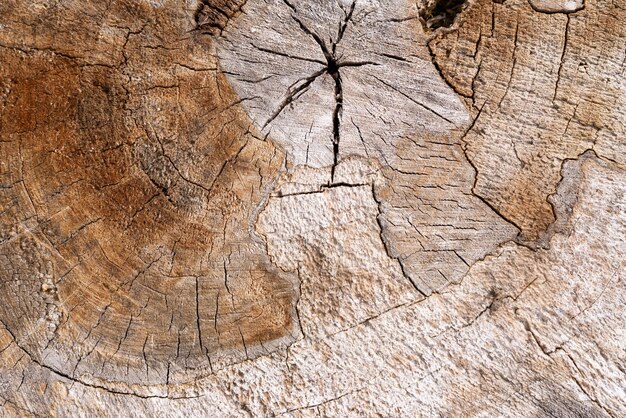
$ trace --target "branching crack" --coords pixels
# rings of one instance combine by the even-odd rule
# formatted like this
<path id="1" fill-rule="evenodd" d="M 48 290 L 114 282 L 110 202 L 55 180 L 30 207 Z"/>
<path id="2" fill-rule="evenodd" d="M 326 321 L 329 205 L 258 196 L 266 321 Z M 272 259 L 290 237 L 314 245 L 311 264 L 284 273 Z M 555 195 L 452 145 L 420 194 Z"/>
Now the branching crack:
<path id="1" fill-rule="evenodd" d="M 572 366 L 576 373 L 571 373 L 571 378 L 581 391 L 590 401 L 596 405 L 609 416 L 614 417 L 615 415 L 600 402 L 597 396 L 595 396 L 590 392 L 576 375 L 584 376 L 583 372 L 578 365 L 574 358 L 565 348 L 565 343 L 557 346 L 550 350 L 543 344 L 535 333 L 527 320 L 522 320 L 525 330 L 530 334 L 532 339 L 543 354 L 553 360 L 553 356 L 560 352 L 564 354 L 566 358 Z"/>
<path id="2" fill-rule="evenodd" d="M 311 76 L 297 81 L 289 87 L 286 95 L 280 104 L 278 108 L 270 117 L 264 124 L 262 128 L 265 129 L 275 118 L 279 116 L 284 109 L 290 104 L 298 99 L 302 95 L 306 92 L 312 83 L 320 76 L 326 72 L 326 68 L 314 72 Z"/>
<path id="3" fill-rule="evenodd" d="M 274 113 L 263 126 L 263 129 L 280 114 L 285 107 L 301 96 L 318 77 L 327 73 L 334 81 L 334 92 L 335 106 L 333 110 L 333 134 L 332 138 L 333 150 L 333 164 L 331 168 L 331 185 L 334 181 L 334 173 L 339 160 L 340 130 L 344 99 L 340 67 L 354 67 L 368 65 L 379 65 L 370 61 L 341 61 L 337 53 L 337 46 L 344 36 L 351 20 L 356 6 L 356 0 L 354 0 L 348 8 L 341 6 L 344 14 L 343 18 L 339 23 L 336 39 L 331 41 L 330 48 L 319 35 L 307 27 L 303 21 L 296 14 L 298 9 L 287 0 L 282 0 L 293 12 L 291 16 L 303 32 L 312 37 L 319 46 L 326 60 L 326 66 L 309 77 L 299 81 L 291 86 L 285 98 Z"/>

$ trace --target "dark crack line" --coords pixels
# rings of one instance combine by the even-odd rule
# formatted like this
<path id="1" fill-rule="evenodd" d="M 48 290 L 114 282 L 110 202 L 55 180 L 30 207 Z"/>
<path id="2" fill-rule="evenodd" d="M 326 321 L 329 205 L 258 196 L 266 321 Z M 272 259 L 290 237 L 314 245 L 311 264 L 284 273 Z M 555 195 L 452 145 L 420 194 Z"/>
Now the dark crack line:
<path id="1" fill-rule="evenodd" d="M 378 213 L 376 217 L 376 220 L 379 227 L 379 233 L 381 241 L 386 252 L 388 257 L 397 261 L 401 271 L 403 275 L 411 284 L 418 293 L 426 299 L 430 295 L 422 291 L 413 278 L 407 273 L 403 264 L 403 260 L 398 256 L 393 255 L 391 248 L 384 236 L 385 227 L 383 223 L 383 217 L 382 202 L 377 198 L 374 184 L 372 182 L 372 196 L 377 205 Z"/>
<path id="2" fill-rule="evenodd" d="M 200 292 L 199 285 L 199 279 L 196 275 L 195 280 L 195 298 L 196 320 L 196 324 L 198 335 L 199 344 L 201 352 L 206 356 L 209 364 L 209 368 L 213 373 L 213 367 L 208 348 L 204 346 L 203 342 L 201 326 L 200 311 L 200 301 L 199 296 Z"/>
<path id="3" fill-rule="evenodd" d="M 295 101 L 307 91 L 310 86 L 316 79 L 327 71 L 327 69 L 323 68 L 305 79 L 296 81 L 289 89 L 285 97 L 280 104 L 278 108 L 263 125 L 262 129 L 265 129 L 275 118 L 279 116 L 284 109 L 290 104 Z M 303 84 L 297 85 L 299 83 L 303 81 Z"/>
<path id="4" fill-rule="evenodd" d="M 478 199 L 488 207 L 498 216 L 504 221 L 518 230 L 517 237 L 518 239 L 519 237 L 523 230 L 521 226 L 513 220 L 506 217 L 497 207 L 489 201 L 478 193 L 476 191 L 479 175 L 478 167 L 477 167 L 469 156 L 466 147 L 461 146 L 461 149 L 464 154 L 466 159 L 474 171 L 475 172 L 474 181 L 471 190 L 471 194 Z M 517 238 L 515 240 L 518 244 L 523 245 Z M 477 117 L 475 120 L 479 119 Z"/>
<path id="5" fill-rule="evenodd" d="M 374 78 L 384 85 L 395 91 L 399 94 L 403 96 L 419 106 L 430 112 L 449 123 L 449 124 L 454 125 L 454 122 L 453 122 L 433 109 L 429 107 L 418 101 L 398 88 L 383 80 L 373 75 Z"/>
<path id="6" fill-rule="evenodd" d="M 102 390 L 111 394 L 118 395 L 125 395 L 132 396 L 144 399 L 151 399 L 155 398 L 166 399 L 184 399 L 199 398 L 204 395 L 181 396 L 159 395 L 147 395 L 110 388 L 93 382 L 93 383 L 83 381 L 73 376 L 55 369 L 53 367 L 49 366 L 32 356 L 22 345 L 18 343 L 16 336 L 6 325 L 1 319 L 0 322 L 12 339 L 17 348 L 21 350 L 33 363 L 55 375 L 65 379 L 73 383 L 77 383 L 86 387 Z"/>
<path id="7" fill-rule="evenodd" d="M 565 18 L 567 18 L 565 27 L 564 36 L 564 41 L 559 63 L 559 66 L 557 74 L 557 78 L 555 86 L 554 93 L 552 100 L 553 104 L 555 100 L 556 100 L 561 80 L 562 73 L 564 65 L 565 59 L 565 55 L 567 50 L 568 44 L 568 36 L 570 24 L 570 17 L 568 13 Z"/>
<path id="8" fill-rule="evenodd" d="M 353 1 L 347 13 L 344 8 L 344 21 L 340 23 L 336 40 L 331 45 L 332 54 L 329 54 L 324 44 L 320 44 L 327 59 L 327 72 L 333 79 L 335 83 L 335 107 L 333 111 L 333 164 L 331 168 L 331 183 L 334 183 L 334 177 L 339 157 L 339 150 L 341 119 L 343 111 L 343 89 L 341 75 L 339 70 L 342 65 L 337 62 L 336 53 L 337 46 L 342 39 L 346 31 L 353 14 L 356 4 L 356 0 Z M 355 66 L 359 63 L 344 63 L 343 66 L 351 65 Z"/>
<path id="9" fill-rule="evenodd" d="M 308 58 L 290 54 L 278 51 L 272 49 L 259 46 L 253 43 L 250 44 L 259 51 L 279 56 L 291 59 L 293 59 L 325 65 L 324 61 L 313 58 Z"/>
<path id="10" fill-rule="evenodd" d="M 144 129 L 146 136 L 150 139 L 154 138 L 158 142 L 161 152 L 162 157 L 165 158 L 176 173 L 183 181 L 187 183 L 197 187 L 203 190 L 208 194 L 212 192 L 213 185 L 223 170 L 223 168 L 213 181 L 213 183 L 208 187 L 189 178 L 183 174 L 180 170 L 177 165 L 171 157 L 166 151 L 163 141 L 155 132 L 154 134 L 154 130 L 151 126 L 154 135 L 150 135 L 150 132 L 146 129 Z M 173 203 L 170 197 L 167 187 L 158 185 L 149 175 L 150 180 L 156 187 L 162 191 L 164 195 L 168 197 L 168 200 Z M 223 165 L 225 165 L 230 161 L 228 161 Z"/>
<path id="11" fill-rule="evenodd" d="M 474 91 L 472 88 L 472 94 L 470 95 L 464 93 L 459 90 L 445 75 L 443 69 L 440 65 L 438 61 L 435 53 L 429 42 L 427 48 L 431 57 L 431 61 L 441 78 L 446 84 L 449 87 L 458 95 L 465 98 L 469 99 L 474 100 Z M 384 55 L 389 57 L 389 55 L 382 54 Z"/>
<path id="12" fill-rule="evenodd" d="M 293 20 L 297 23 L 302 31 L 312 37 L 320 47 L 326 60 L 326 67 L 322 70 L 317 72 L 305 80 L 306 81 L 292 92 L 288 92 L 287 96 L 277 111 L 266 123 L 264 127 L 276 117 L 287 105 L 293 101 L 296 95 L 310 86 L 316 78 L 325 73 L 331 76 L 334 82 L 334 92 L 335 106 L 333 110 L 333 135 L 332 139 L 333 149 L 333 163 L 331 169 L 331 175 L 330 184 L 334 183 L 335 170 L 339 162 L 340 142 L 340 133 L 344 99 L 342 81 L 341 75 L 339 71 L 341 67 L 354 67 L 366 65 L 378 65 L 377 63 L 369 61 L 352 61 L 340 62 L 336 54 L 338 45 L 344 36 L 351 20 L 356 6 L 356 0 L 352 2 L 348 10 L 342 7 L 345 16 L 338 26 L 337 37 L 333 42 L 332 38 L 330 49 L 324 40 L 317 34 L 308 28 L 300 18 L 296 16 L 297 11 L 296 7 L 287 0 L 282 0 L 293 12 L 291 16 Z"/>
<path id="13" fill-rule="evenodd" d="M 300 26 L 301 30 L 313 38 L 320 47 L 327 61 L 335 59 L 333 55 L 322 38 L 314 32 L 309 29 L 295 14 L 290 15 L 294 21 Z M 284 3 L 293 10 L 294 13 L 297 13 L 297 9 L 287 0 L 283 0 Z M 337 42 L 334 42 L 332 48 L 334 48 Z"/>
<path id="14" fill-rule="evenodd" d="M 343 89 L 341 79 L 341 75 L 335 62 L 333 60 L 334 67 L 331 73 L 331 64 L 329 61 L 329 73 L 335 82 L 335 107 L 333 111 L 333 164 L 331 170 L 331 183 L 334 182 L 334 176 L 336 167 L 338 163 L 339 153 L 340 132 L 341 118 L 343 111 Z"/>
<path id="15" fill-rule="evenodd" d="M 353 1 L 347 13 L 343 8 L 345 16 L 344 21 L 340 23 L 337 37 L 336 41 L 332 44 L 332 52 L 334 56 L 336 52 L 336 48 L 338 44 L 342 39 L 348 26 L 348 23 L 351 21 L 353 13 L 355 9 L 356 4 L 356 0 Z"/>

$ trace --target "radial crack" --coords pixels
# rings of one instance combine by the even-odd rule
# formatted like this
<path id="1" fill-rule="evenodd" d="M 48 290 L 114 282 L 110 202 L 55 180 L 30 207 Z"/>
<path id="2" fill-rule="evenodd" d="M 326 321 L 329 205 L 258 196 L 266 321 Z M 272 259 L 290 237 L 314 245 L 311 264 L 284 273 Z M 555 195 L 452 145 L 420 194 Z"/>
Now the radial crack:
<path id="1" fill-rule="evenodd" d="M 264 124 L 262 128 L 265 129 L 275 118 L 279 116 L 282 111 L 290 104 L 299 98 L 303 94 L 307 91 L 309 87 L 318 77 L 326 72 L 326 68 L 323 68 L 305 79 L 296 81 L 289 89 L 285 97 L 280 104 L 278 108 L 270 117 Z M 297 85 L 299 83 L 303 81 L 303 84 Z"/>
<path id="2" fill-rule="evenodd" d="M 306 79 L 305 82 L 292 91 L 289 91 L 286 97 L 279 108 L 270 118 L 265 124 L 264 127 L 277 117 L 284 108 L 295 99 L 298 94 L 305 91 L 316 78 L 325 73 L 331 76 L 334 81 L 334 94 L 335 106 L 333 110 L 333 135 L 332 139 L 333 147 L 333 163 L 331 169 L 331 185 L 334 181 L 334 174 L 339 158 L 340 134 L 341 120 L 343 108 L 343 88 L 341 75 L 339 71 L 341 67 L 354 67 L 366 65 L 379 65 L 371 61 L 352 61 L 340 62 L 336 54 L 338 45 L 344 36 L 351 20 L 356 6 L 356 0 L 353 1 L 347 10 L 342 7 L 344 14 L 343 20 L 339 22 L 336 40 L 331 40 L 330 50 L 322 38 L 317 34 L 306 26 L 302 20 L 295 15 L 297 11 L 296 7 L 287 0 L 282 0 L 293 12 L 291 16 L 294 21 L 298 24 L 302 31 L 312 37 L 320 47 L 326 59 L 326 67 Z"/>
<path id="3" fill-rule="evenodd" d="M 339 68 L 333 60 L 331 68 L 331 62 L 329 62 L 328 72 L 335 82 L 335 107 L 333 113 L 333 164 L 331 170 L 331 183 L 334 182 L 334 175 L 336 167 L 338 163 L 339 150 L 341 117 L 343 109 L 343 91 L 340 71 L 339 73 Z"/>

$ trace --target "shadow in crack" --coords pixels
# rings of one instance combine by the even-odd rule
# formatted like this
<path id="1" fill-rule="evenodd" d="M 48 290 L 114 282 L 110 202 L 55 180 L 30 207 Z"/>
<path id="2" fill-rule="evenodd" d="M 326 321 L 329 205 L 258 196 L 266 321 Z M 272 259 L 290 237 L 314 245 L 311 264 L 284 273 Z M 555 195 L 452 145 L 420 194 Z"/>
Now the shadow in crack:
<path id="1" fill-rule="evenodd" d="M 421 0 L 418 5 L 420 20 L 421 21 L 425 31 L 431 31 L 441 27 L 448 27 L 452 26 L 457 16 L 467 8 L 468 4 L 467 0 Z"/>

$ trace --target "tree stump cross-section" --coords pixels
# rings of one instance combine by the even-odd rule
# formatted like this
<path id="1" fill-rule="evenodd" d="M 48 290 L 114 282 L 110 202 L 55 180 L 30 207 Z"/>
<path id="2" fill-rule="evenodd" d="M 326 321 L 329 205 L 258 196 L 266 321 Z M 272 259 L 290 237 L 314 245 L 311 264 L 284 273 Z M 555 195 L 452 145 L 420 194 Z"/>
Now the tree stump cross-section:
<path id="1" fill-rule="evenodd" d="M 0 1 L 0 415 L 5 416 L 569 416 L 626 416 L 624 386 L 624 296 L 626 201 L 626 8 L 617 0 L 151 0 L 36 0 Z"/>

